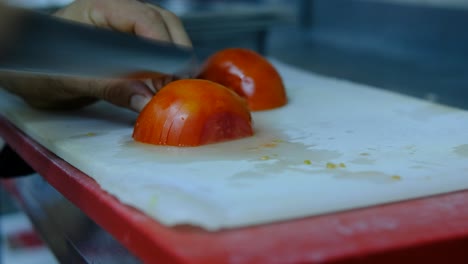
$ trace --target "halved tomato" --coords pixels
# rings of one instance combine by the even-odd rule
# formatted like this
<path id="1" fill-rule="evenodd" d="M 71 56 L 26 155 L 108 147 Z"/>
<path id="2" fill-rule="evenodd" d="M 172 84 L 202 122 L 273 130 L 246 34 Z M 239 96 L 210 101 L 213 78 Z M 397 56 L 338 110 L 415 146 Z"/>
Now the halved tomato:
<path id="1" fill-rule="evenodd" d="M 286 94 L 282 79 L 272 64 L 256 52 L 247 49 L 235 48 L 230 48 L 218 52 L 207 59 L 202 68 L 198 78 L 212 81 L 223 85 L 234 90 L 238 94 L 247 99 L 250 109 L 254 111 L 271 109 L 285 105 L 287 101 Z"/>
<path id="2" fill-rule="evenodd" d="M 244 99 L 222 85 L 206 80 L 186 79 L 172 82 L 161 89 L 144 108 L 139 115 L 134 128 L 133 137 L 136 141 L 159 145 L 184 146 L 196 146 L 241 138 L 253 135 L 252 121 L 250 112 Z"/>

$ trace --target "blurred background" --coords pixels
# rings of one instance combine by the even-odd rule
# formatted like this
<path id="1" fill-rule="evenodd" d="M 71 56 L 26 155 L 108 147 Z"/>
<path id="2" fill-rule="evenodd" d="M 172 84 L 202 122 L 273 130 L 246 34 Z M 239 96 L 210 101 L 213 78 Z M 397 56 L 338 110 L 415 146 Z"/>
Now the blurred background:
<path id="1" fill-rule="evenodd" d="M 464 28 L 468 23 L 468 1 L 464 0 L 230 0 L 149 0 L 152 2 L 172 11 L 182 19 L 201 59 L 219 49 L 230 47 L 244 47 L 256 50 L 263 54 L 314 72 L 367 84 L 467 109 L 468 104 L 464 98 L 467 94 L 468 72 L 466 65 L 468 57 L 468 33 Z M 33 8 L 46 12 L 52 12 L 72 0 L 6 0 L 12 4 Z"/>
<path id="2" fill-rule="evenodd" d="M 201 60 L 217 50 L 229 47 L 246 47 L 257 51 L 270 58 L 274 58 L 306 70 L 332 77 L 345 79 L 461 108 L 468 109 L 468 32 L 465 28 L 468 24 L 468 0 L 462 0 L 249 0 L 236 1 L 218 0 L 153 0 L 152 2 L 172 11 L 182 19 Z M 37 238 L 30 223 L 4 191 L 0 187 L 1 206 L 0 211 L 2 242 L 2 263 L 52 263 L 53 259 Z M 70 0 L 6 0 L 11 4 L 50 13 L 71 2 Z M 35 255 L 23 257 L 31 249 L 44 258 L 43 262 Z M 18 237 L 33 246 L 19 247 Z"/>

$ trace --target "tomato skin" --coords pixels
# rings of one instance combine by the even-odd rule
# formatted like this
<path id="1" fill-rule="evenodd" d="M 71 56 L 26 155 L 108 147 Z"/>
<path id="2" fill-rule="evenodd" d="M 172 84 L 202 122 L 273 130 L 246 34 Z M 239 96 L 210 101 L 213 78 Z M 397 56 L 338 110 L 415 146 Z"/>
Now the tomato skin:
<path id="1" fill-rule="evenodd" d="M 223 85 L 234 90 L 238 94 L 247 99 L 249 107 L 252 111 L 264 110 L 276 108 L 285 105 L 287 101 L 285 89 L 281 77 L 272 64 L 260 55 L 253 51 L 247 49 L 237 48 L 231 48 L 217 52 L 206 60 L 202 68 L 198 78 L 212 81 Z"/>
<path id="2" fill-rule="evenodd" d="M 139 115 L 134 128 L 133 137 L 136 141 L 158 145 L 183 146 L 196 146 L 241 138 L 253 135 L 251 115 L 244 99 L 222 85 L 206 80 L 186 79 L 172 82 L 161 89 L 144 108 Z"/>

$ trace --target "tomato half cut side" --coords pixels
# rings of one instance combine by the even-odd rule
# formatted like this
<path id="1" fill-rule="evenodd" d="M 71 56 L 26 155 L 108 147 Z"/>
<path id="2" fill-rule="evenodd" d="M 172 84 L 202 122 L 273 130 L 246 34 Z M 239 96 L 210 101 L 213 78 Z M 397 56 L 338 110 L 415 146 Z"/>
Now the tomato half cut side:
<path id="1" fill-rule="evenodd" d="M 197 146 L 252 136 L 253 132 L 251 115 L 245 100 L 229 89 L 219 84 L 206 80 L 186 79 L 172 82 L 161 89 L 151 100 L 140 113 L 134 126 L 133 137 L 136 141 L 158 145 L 183 146 Z"/>
<path id="2" fill-rule="evenodd" d="M 218 52 L 209 57 L 202 66 L 200 73 L 197 78 L 209 80 L 223 85 L 233 90 L 241 96 L 247 99 L 249 107 L 252 111 L 266 110 L 281 107 L 287 103 L 287 98 L 285 88 L 281 76 L 270 62 L 256 52 L 247 49 L 237 48 L 230 48 Z"/>

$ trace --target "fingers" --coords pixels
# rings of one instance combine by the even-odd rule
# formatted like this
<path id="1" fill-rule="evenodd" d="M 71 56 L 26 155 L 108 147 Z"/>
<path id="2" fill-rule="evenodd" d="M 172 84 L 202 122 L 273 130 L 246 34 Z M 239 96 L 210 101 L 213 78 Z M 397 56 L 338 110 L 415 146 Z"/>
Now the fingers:
<path id="1" fill-rule="evenodd" d="M 171 75 L 167 75 L 162 78 L 156 78 L 148 79 L 146 83 L 146 84 L 153 89 L 155 93 L 160 90 L 165 86 L 171 82 L 176 80 L 176 77 Z"/>
<path id="2" fill-rule="evenodd" d="M 180 19 L 174 14 L 168 11 L 153 5 L 134 0 L 77 0 L 65 10 L 58 12 L 57 15 L 70 19 L 81 22 L 93 24 L 100 27 L 109 28 L 118 31 L 134 34 L 139 36 L 161 41 L 172 42 L 176 44 L 190 47 L 191 43 L 190 39 Z M 79 13 L 86 13 L 84 15 Z"/>
<path id="3" fill-rule="evenodd" d="M 137 80 L 87 80 L 87 85 L 81 85 L 80 88 L 75 90 L 78 93 L 83 96 L 87 96 L 101 99 L 122 107 L 128 108 L 137 112 L 140 112 L 153 96 L 153 92 L 141 81 Z"/>
<path id="4" fill-rule="evenodd" d="M 161 14 L 155 10 L 147 7 L 145 4 L 141 6 L 145 8 L 141 12 L 140 16 L 131 21 L 135 23 L 133 29 L 135 35 L 152 39 L 162 41 L 173 42 L 170 32 Z"/>
<path id="5" fill-rule="evenodd" d="M 123 11 L 116 11 L 113 15 L 108 17 L 107 22 L 110 27 L 116 30 L 132 33 L 139 36 L 162 41 L 172 42 L 176 44 L 191 47 L 191 42 L 189 37 L 185 30 L 183 25 L 179 18 L 174 14 L 168 11 L 153 5 L 136 1 L 130 1 L 131 5 L 128 9 L 120 9 L 125 11 L 125 14 L 118 15 L 118 13 Z"/>
<path id="6" fill-rule="evenodd" d="M 101 80 L 64 77 L 49 77 L 18 74 L 4 74 L 0 73 L 0 84 L 9 91 L 21 97 L 28 103 L 36 108 L 47 109 L 74 109 L 85 106 L 99 99 L 105 100 L 118 106 L 124 107 L 138 112 L 141 111 L 154 94 L 149 87 L 139 80 Z"/>
<path id="7" fill-rule="evenodd" d="M 113 0 L 111 4 L 107 1 L 101 1 L 90 11 L 90 18 L 95 25 L 107 27 L 114 29 L 114 30 L 133 34 L 140 36 L 157 40 L 171 42 L 172 40 L 169 31 L 161 14 L 147 5 L 138 1 L 132 0 Z"/>
<path id="8" fill-rule="evenodd" d="M 155 10 L 160 14 L 163 19 L 167 29 L 169 32 L 172 41 L 176 44 L 191 47 L 192 45 L 190 38 L 185 30 L 181 20 L 173 13 L 156 6 L 149 4 L 146 5 Z"/>

